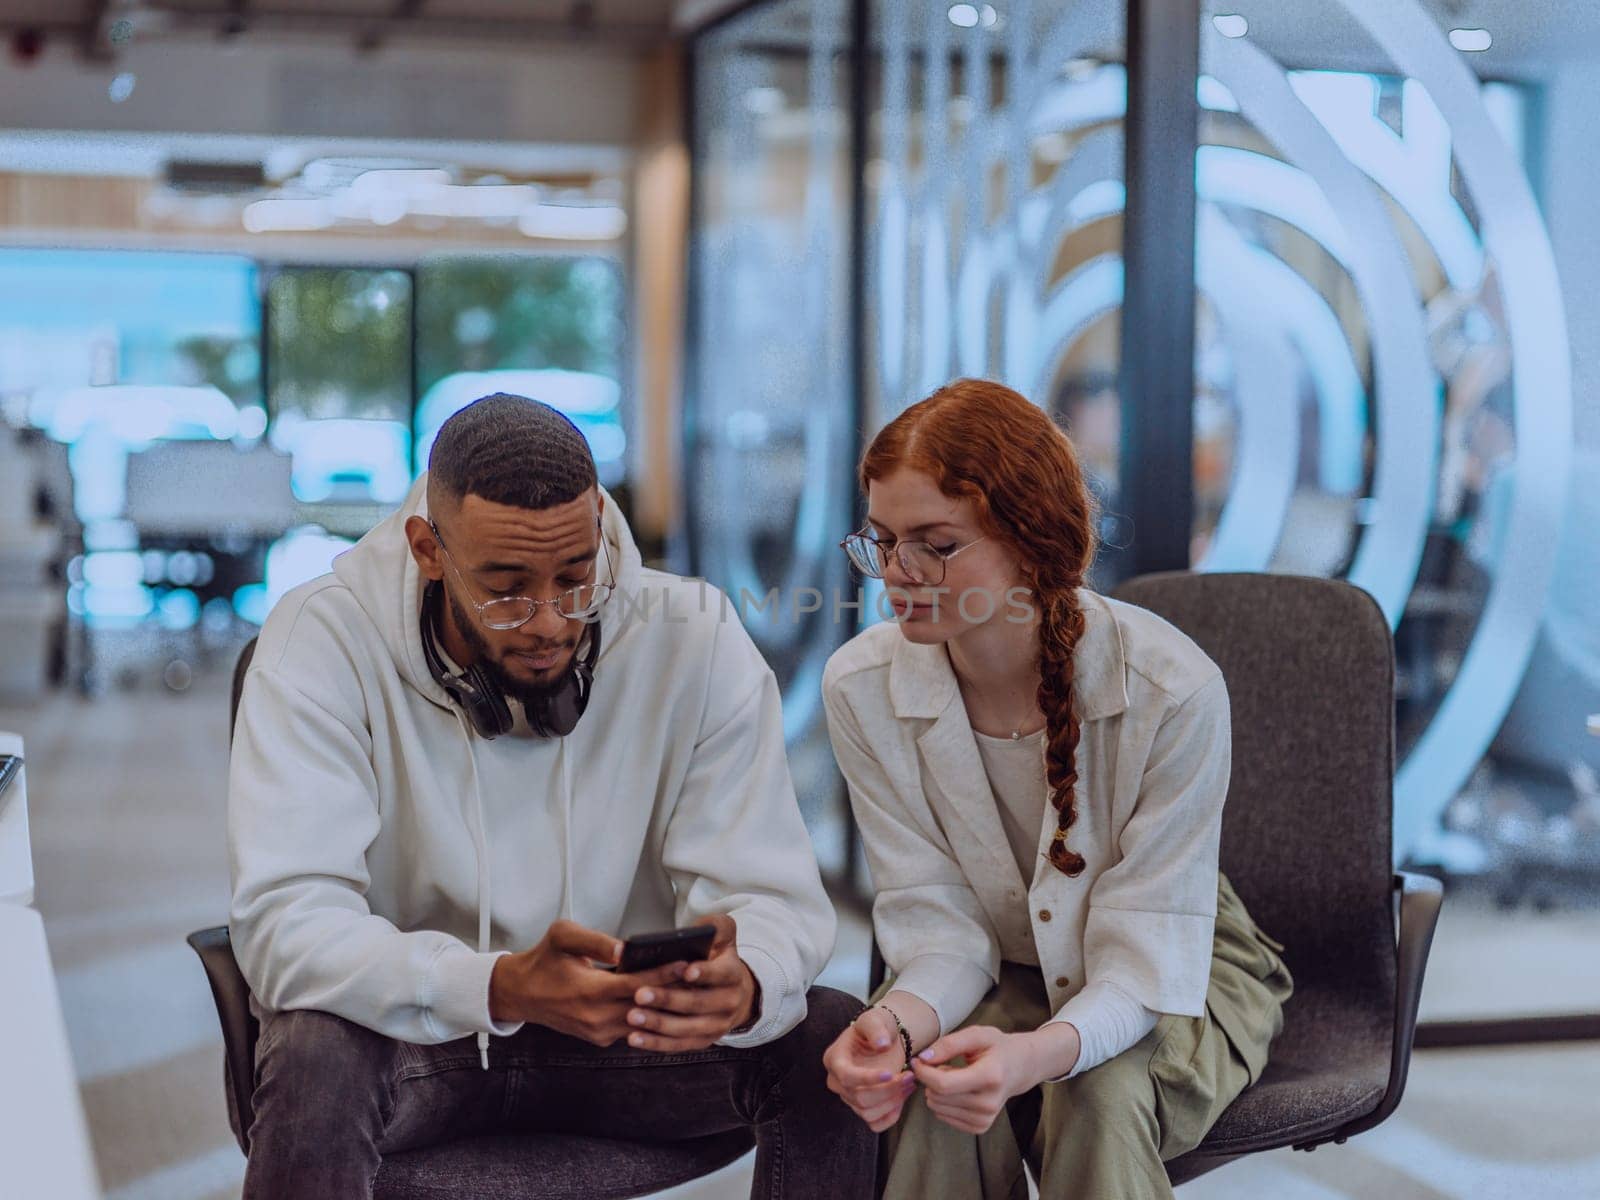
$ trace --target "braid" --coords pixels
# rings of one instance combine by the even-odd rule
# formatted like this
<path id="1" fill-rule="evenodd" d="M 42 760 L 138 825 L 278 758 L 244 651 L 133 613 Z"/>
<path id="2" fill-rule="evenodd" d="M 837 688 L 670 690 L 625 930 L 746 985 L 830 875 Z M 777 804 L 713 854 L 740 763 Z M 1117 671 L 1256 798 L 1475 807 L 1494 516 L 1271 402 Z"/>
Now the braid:
<path id="1" fill-rule="evenodd" d="M 1067 835 L 1076 818 L 1075 796 L 1080 719 L 1074 708 L 1074 656 L 1086 624 L 1076 596 L 1096 555 L 1097 510 L 1072 442 L 1045 411 L 1011 389 L 992 381 L 956 380 L 903 412 L 878 433 L 862 460 L 859 472 L 862 489 L 905 466 L 927 474 L 947 497 L 971 501 L 982 530 L 1013 548 L 1028 577 L 1033 603 L 1042 607 L 1037 626 L 1039 685 L 1035 698 L 1047 721 L 1046 775 L 1059 821 L 1047 855 L 1052 865 L 1070 877 L 1085 871 L 1085 859 L 1067 847 Z"/>
<path id="2" fill-rule="evenodd" d="M 1059 815 L 1048 853 L 1051 864 L 1071 878 L 1085 870 L 1085 859 L 1067 847 L 1067 834 L 1076 819 L 1075 786 L 1078 778 L 1076 752 L 1080 738 L 1080 720 L 1073 704 L 1074 650 L 1084 631 L 1085 618 L 1075 596 L 1076 582 L 1056 586 L 1041 586 L 1038 593 L 1047 598 L 1038 631 L 1040 646 L 1038 703 L 1047 720 L 1047 777 L 1051 790 L 1051 801 Z"/>

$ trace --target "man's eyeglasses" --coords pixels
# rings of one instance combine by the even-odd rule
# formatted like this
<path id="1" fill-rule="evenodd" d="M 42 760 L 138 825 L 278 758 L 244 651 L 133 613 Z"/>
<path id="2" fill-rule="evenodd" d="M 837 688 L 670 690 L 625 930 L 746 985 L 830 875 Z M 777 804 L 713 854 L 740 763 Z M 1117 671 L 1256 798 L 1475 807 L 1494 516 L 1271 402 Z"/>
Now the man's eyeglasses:
<path id="1" fill-rule="evenodd" d="M 922 586 L 937 586 L 943 583 L 949 560 L 973 545 L 986 540 L 985 535 L 962 545 L 942 550 L 925 541 L 902 541 L 878 538 L 867 528 L 845 537 L 840 543 L 855 570 L 868 578 L 883 579 L 892 552 L 903 571 L 913 583 Z"/>
<path id="2" fill-rule="evenodd" d="M 472 589 L 447 548 L 435 524 L 430 519 L 429 524 L 449 565 L 467 593 L 467 600 L 474 608 L 481 623 L 491 629 L 503 631 L 518 628 L 530 621 L 542 605 L 551 605 L 565 617 L 573 619 L 590 619 L 598 613 L 612 593 L 615 576 L 603 533 L 601 537 L 601 547 L 613 584 L 590 583 L 571 588 L 549 599 L 537 599 L 525 596 L 502 597 L 480 603 L 471 593 Z"/>

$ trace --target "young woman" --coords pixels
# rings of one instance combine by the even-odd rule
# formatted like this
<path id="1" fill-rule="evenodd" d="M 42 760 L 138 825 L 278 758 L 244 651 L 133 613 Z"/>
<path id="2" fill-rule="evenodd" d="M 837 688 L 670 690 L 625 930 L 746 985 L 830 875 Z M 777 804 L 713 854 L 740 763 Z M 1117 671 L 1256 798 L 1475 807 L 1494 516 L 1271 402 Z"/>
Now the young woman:
<path id="1" fill-rule="evenodd" d="M 1150 612 L 1094 594 L 1083 584 L 1095 550 L 1093 507 L 1072 444 L 1044 412 L 1001 384 L 962 379 L 909 408 L 878 434 L 860 465 L 869 523 L 843 544 L 859 571 L 885 581 L 897 619 L 871 627 L 832 656 L 822 681 L 832 743 L 848 786 L 877 891 L 873 922 L 892 980 L 824 1056 L 832 1087 L 873 1130 L 890 1131 L 885 1190 L 890 1200 L 1027 1197 L 1026 1160 L 1045 1199 L 1171 1197 L 1163 1162 L 1196 1146 L 1228 1103 L 1261 1073 L 1292 987 L 1278 944 L 1257 929 L 1218 868 L 1220 820 L 1230 772 L 1229 702 L 1220 671 L 1189 638 Z"/>

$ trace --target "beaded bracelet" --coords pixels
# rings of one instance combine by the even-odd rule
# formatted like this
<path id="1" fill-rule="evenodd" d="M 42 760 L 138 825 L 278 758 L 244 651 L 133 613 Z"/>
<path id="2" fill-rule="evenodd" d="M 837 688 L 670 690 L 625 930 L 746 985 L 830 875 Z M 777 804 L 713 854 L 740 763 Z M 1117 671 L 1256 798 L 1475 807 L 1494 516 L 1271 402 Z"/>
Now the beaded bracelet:
<path id="1" fill-rule="evenodd" d="M 870 1007 L 880 1009 L 889 1014 L 894 1023 L 903 1047 L 904 1057 L 904 1069 L 908 1071 L 912 1069 L 913 1049 L 911 1036 L 894 1010 L 883 1004 L 875 1004 Z"/>

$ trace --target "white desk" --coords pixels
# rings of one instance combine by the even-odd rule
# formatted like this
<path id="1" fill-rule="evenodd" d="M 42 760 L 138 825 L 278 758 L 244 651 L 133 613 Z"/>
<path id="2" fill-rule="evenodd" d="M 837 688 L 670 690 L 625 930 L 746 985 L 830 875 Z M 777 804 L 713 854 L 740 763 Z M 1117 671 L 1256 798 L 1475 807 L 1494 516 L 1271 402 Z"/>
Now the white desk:
<path id="1" fill-rule="evenodd" d="M 43 929 L 38 912 L 24 906 L 0 903 L 0 962 L 5 963 L 4 982 L 0 984 L 0 1170 L 0 1193 L 18 1197 L 49 1197 L 53 1200 L 100 1200 L 101 1193 Z"/>
<path id="2" fill-rule="evenodd" d="M 99 1200 L 101 1193 L 42 922 L 31 906 L 34 884 L 28 828 L 25 766 L 0 798 L 0 988 L 0 1195 L 68 1200 Z M 24 754 L 21 736 L 0 731 L 0 753 Z"/>
<path id="3" fill-rule="evenodd" d="M 30 846 L 26 796 L 26 770 L 25 766 L 0 797 L 0 904 L 32 905 L 34 891 L 34 880 Z M 23 754 L 23 741 L 18 734 L 0 731 L 0 753 Z"/>

